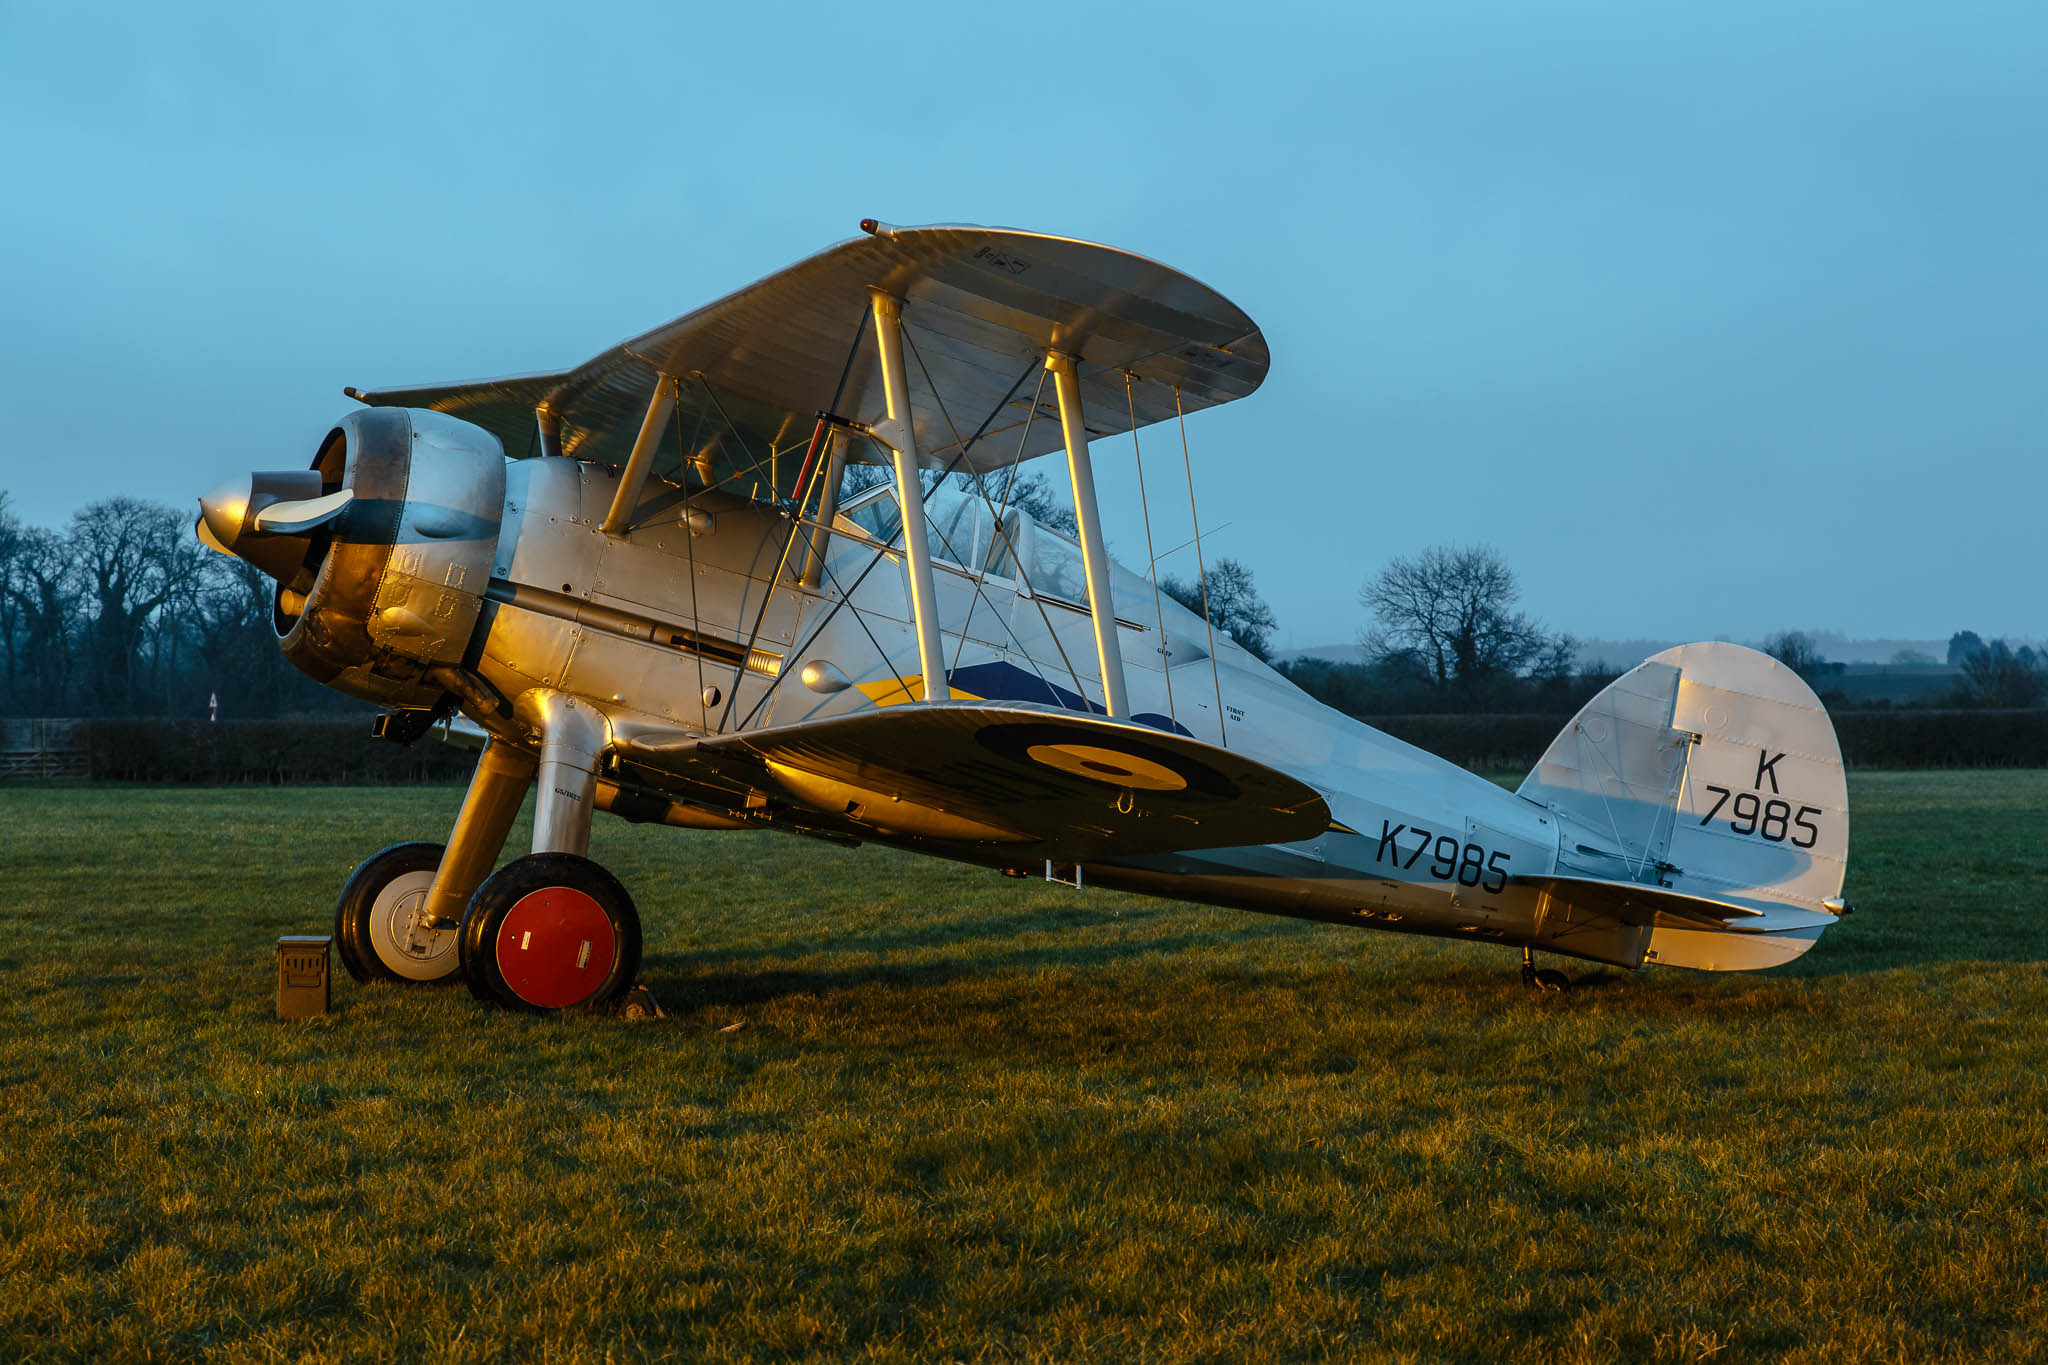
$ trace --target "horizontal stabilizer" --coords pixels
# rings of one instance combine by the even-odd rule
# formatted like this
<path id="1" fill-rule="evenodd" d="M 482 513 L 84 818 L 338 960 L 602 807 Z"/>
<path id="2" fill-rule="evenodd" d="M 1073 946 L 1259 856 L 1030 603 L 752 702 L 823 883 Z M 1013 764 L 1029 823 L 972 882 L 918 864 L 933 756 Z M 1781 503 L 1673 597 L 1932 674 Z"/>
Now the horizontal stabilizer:
<path id="1" fill-rule="evenodd" d="M 1329 809 L 1314 788 L 1244 756 L 1194 739 L 1123 722 L 1031 705 L 917 704 L 704 739 L 622 736 L 621 758 L 684 778 L 778 792 L 796 804 L 858 828 L 949 843 L 1000 846 L 1021 863 L 1042 859 L 1079 863 L 1115 856 L 1304 840 L 1320 834 L 1329 825 Z"/>
<path id="2" fill-rule="evenodd" d="M 1544 875 L 1512 878 L 1512 883 L 1540 890 L 1546 898 L 1543 913 L 1554 913 L 1559 907 L 1610 918 L 1631 925 L 1651 925 L 1660 919 L 1690 926 L 1730 929 L 1743 921 L 1763 918 L 1764 911 L 1753 907 L 1636 883 L 1588 878 Z"/>

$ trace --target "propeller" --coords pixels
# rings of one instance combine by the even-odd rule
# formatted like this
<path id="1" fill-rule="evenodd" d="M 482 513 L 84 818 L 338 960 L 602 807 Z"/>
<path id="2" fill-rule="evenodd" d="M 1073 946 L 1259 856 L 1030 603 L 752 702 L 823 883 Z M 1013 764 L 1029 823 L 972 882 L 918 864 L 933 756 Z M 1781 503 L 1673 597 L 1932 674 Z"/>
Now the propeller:
<path id="1" fill-rule="evenodd" d="M 291 578 L 310 551 L 311 533 L 340 515 L 354 499 L 348 488 L 323 494 L 320 472 L 313 470 L 256 473 L 225 481 L 199 500 L 201 513 L 195 528 L 196 537 L 210 549 L 247 560 L 280 581 Z"/>
<path id="2" fill-rule="evenodd" d="M 336 517 L 352 502 L 354 495 L 352 489 L 345 488 L 311 499 L 274 502 L 257 509 L 253 521 L 253 529 L 264 534 L 291 535 L 302 534 Z"/>

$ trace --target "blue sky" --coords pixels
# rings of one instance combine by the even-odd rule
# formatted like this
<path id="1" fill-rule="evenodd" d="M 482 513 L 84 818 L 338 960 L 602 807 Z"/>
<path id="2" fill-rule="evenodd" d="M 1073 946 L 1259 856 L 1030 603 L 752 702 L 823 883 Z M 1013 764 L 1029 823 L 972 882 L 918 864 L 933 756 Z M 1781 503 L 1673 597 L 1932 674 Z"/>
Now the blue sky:
<path id="1" fill-rule="evenodd" d="M 2044 381 L 2048 381 L 2048 9 L 2022 4 L 1122 6 L 175 6 L 101 10 L 0 1 L 0 114 L 10 186 L 0 201 L 0 481 L 26 519 L 47 523 L 114 491 L 183 503 L 229 472 L 303 465 L 351 385 L 454 379 L 564 366 L 854 232 L 856 220 L 991 222 L 1088 237 L 1160 257 L 1228 293 L 1265 328 L 1275 368 L 1259 395 L 1189 425 L 1211 553 L 1246 560 L 1294 645 L 1353 639 L 1359 582 L 1391 556 L 1446 542 L 1494 544 L 1522 576 L 1525 608 L 1580 636 L 1684 638 L 1820 626 L 1856 635 L 2043 634 Z M 1144 544 L 1125 442 L 1099 456 L 1115 552 L 1142 565 Z M 1177 447 L 1165 430 L 1143 440 L 1161 548 L 1186 537 Z"/>

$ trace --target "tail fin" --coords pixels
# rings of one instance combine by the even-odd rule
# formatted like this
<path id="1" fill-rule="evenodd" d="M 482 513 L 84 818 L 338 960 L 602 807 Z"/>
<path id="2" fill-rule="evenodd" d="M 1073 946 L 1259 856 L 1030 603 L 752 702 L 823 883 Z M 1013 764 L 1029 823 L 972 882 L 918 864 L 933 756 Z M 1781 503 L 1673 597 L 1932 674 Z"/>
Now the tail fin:
<path id="1" fill-rule="evenodd" d="M 1559 864 L 1549 892 L 1574 906 L 1573 880 L 1585 882 L 1587 904 L 1612 900 L 1591 888 L 1596 883 L 1659 887 L 1735 909 L 1725 924 L 1657 912 L 1644 960 L 1719 971 L 1773 966 L 1803 953 L 1844 908 L 1840 898 L 1849 840 L 1845 774 L 1832 725 L 1812 689 L 1775 658 L 1740 646 L 1718 642 L 1684 645 L 1659 654 L 1609 685 L 1560 734 L 1518 791 L 1557 813 L 1560 830 Z"/>

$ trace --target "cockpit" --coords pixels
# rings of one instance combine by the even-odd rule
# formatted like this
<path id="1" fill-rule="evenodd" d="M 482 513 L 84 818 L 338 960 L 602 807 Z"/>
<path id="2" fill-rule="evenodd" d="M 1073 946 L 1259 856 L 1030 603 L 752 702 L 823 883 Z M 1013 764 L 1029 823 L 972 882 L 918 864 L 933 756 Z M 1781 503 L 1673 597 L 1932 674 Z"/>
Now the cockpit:
<path id="1" fill-rule="evenodd" d="M 930 525 L 929 544 L 933 561 L 978 576 L 983 574 L 1011 580 L 1019 579 L 1017 557 L 1024 555 L 1033 584 L 1037 587 L 1036 560 L 1029 547 L 1037 534 L 1050 534 L 1014 507 L 1004 512 L 999 530 L 995 511 L 982 496 L 947 484 L 927 492 L 924 503 Z M 839 518 L 872 540 L 893 548 L 900 544 L 901 512 L 892 486 L 884 483 L 858 494 L 841 505 Z"/>
<path id="2" fill-rule="evenodd" d="M 1002 510 L 1000 521 L 990 503 L 975 491 L 944 484 L 926 493 L 930 553 L 936 569 L 971 577 L 988 576 L 1042 601 L 1084 613 L 1089 610 L 1085 565 L 1078 541 L 1013 507 Z M 1153 618 L 1160 615 L 1175 623 L 1168 633 L 1168 655 L 1177 663 L 1209 657 L 1194 641 L 1179 604 L 1170 601 L 1155 609 L 1152 584 L 1113 563 L 1112 578 L 1120 623 L 1134 630 L 1151 630 Z M 901 515 L 892 484 L 883 483 L 850 496 L 839 509 L 834 529 L 892 549 L 901 548 Z"/>

